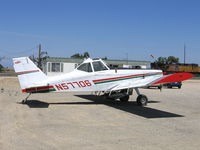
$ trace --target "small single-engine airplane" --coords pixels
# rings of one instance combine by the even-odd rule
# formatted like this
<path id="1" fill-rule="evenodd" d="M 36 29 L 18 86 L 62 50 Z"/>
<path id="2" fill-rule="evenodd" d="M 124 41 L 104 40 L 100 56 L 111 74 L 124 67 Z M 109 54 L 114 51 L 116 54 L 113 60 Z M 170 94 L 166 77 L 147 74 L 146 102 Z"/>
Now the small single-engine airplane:
<path id="1" fill-rule="evenodd" d="M 138 88 L 153 85 L 160 84 L 164 83 L 177 82 L 189 79 L 193 77 L 193 75 L 189 73 L 177 73 L 165 76 L 161 70 L 143 69 L 130 69 L 126 70 L 122 69 L 117 69 L 111 70 L 102 59 L 92 59 L 88 58 L 73 71 L 62 75 L 52 77 L 48 77 L 27 57 L 21 57 L 19 58 L 13 58 L 14 68 L 19 80 L 20 85 L 23 92 L 30 93 L 21 103 L 26 103 L 28 98 L 31 93 L 59 92 L 89 91 L 93 92 L 102 93 L 98 95 L 103 95 L 110 99 L 118 99 L 124 102 L 128 101 L 129 97 L 134 89 L 138 95 L 137 100 L 137 104 L 141 106 L 146 105 L 148 101 L 147 97 L 139 92 Z"/>

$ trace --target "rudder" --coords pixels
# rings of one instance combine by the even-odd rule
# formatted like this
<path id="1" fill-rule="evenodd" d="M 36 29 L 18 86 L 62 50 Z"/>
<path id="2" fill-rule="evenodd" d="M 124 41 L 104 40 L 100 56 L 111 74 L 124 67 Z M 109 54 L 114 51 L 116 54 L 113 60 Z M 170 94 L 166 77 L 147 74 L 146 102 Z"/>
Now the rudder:
<path id="1" fill-rule="evenodd" d="M 16 74 L 17 74 L 20 84 L 22 90 L 28 88 L 40 86 L 44 85 L 47 78 L 47 77 L 32 61 L 27 57 L 21 57 L 17 58 L 13 58 L 14 69 Z"/>

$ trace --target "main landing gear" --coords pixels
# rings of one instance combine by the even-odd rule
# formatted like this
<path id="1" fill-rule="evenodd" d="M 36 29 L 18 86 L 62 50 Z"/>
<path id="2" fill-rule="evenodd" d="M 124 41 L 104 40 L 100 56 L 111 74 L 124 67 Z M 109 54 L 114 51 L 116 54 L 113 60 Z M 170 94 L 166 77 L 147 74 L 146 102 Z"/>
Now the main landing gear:
<path id="1" fill-rule="evenodd" d="M 138 96 L 137 99 L 137 105 L 142 106 L 146 106 L 148 102 L 148 100 L 147 96 L 146 96 L 142 94 L 141 95 L 138 89 L 139 88 L 135 88 L 135 90 Z"/>
<path id="2" fill-rule="evenodd" d="M 21 103 L 23 104 L 27 104 L 28 99 L 32 93 L 29 93 L 29 94 L 24 100 L 23 99 Z"/>
<path id="3" fill-rule="evenodd" d="M 115 100 L 119 99 L 122 102 L 128 102 L 130 95 L 132 95 L 132 93 L 133 89 L 124 89 L 122 90 L 116 91 L 112 91 L 108 93 L 104 93 L 104 96 L 109 99 Z M 147 96 L 146 96 L 142 94 L 141 95 L 138 88 L 134 88 L 138 96 L 136 101 L 138 106 L 146 106 L 148 102 L 148 100 Z"/>

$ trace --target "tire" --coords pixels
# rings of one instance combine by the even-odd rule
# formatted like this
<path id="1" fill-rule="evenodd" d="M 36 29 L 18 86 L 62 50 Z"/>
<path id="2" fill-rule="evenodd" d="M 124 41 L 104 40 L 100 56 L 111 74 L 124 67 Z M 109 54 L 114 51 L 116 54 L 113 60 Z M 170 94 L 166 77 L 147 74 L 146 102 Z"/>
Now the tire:
<path id="1" fill-rule="evenodd" d="M 120 98 L 120 101 L 123 102 L 128 102 L 129 98 L 129 95 L 127 95 L 125 96 Z"/>
<path id="2" fill-rule="evenodd" d="M 137 105 L 140 106 L 146 106 L 148 102 L 148 98 L 144 95 L 142 94 L 138 96 L 137 99 Z"/>
<path id="3" fill-rule="evenodd" d="M 181 85 L 179 85 L 178 88 L 181 89 Z"/>

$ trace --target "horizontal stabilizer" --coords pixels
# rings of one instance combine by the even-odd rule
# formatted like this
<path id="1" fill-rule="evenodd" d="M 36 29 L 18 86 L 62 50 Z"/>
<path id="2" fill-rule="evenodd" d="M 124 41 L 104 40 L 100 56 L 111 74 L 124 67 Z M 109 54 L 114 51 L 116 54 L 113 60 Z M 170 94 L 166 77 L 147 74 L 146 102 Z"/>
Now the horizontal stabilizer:
<path id="1" fill-rule="evenodd" d="M 164 83 L 168 83 L 179 82 L 189 79 L 193 77 L 193 74 L 189 73 L 184 73 L 186 72 L 182 73 L 177 73 L 165 76 L 161 78 L 156 80 L 157 81 L 153 81 L 153 82 L 149 84 L 152 85 Z"/>

